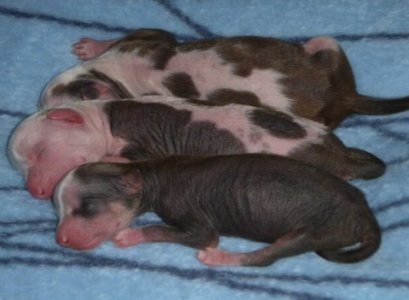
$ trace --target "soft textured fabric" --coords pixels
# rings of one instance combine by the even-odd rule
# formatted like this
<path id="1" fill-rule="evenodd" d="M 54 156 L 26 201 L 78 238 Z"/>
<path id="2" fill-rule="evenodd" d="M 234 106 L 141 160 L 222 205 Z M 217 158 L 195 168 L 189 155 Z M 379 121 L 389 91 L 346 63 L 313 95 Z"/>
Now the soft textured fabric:
<path id="1" fill-rule="evenodd" d="M 114 1 L 92 0 L 85 1 L 73 0 L 0 0 L 0 92 L 0 146 L 0 193 L 2 202 L 0 212 L 0 299 L 72 299 L 79 300 L 102 299 L 224 299 L 367 299 L 409 299 L 409 112 L 386 116 L 356 116 L 348 118 L 335 132 L 347 145 L 361 148 L 376 154 L 388 164 L 385 175 L 375 180 L 356 180 L 352 183 L 363 190 L 383 229 L 383 241 L 380 249 L 373 257 L 360 263 L 349 265 L 329 262 L 311 253 L 281 260 L 268 267 L 234 267 L 210 268 L 201 264 L 196 258 L 196 250 L 172 244 L 148 244 L 121 250 L 108 243 L 92 251 L 80 252 L 62 248 L 55 243 L 54 235 L 57 220 L 51 202 L 32 199 L 25 189 L 21 175 L 11 166 L 7 158 L 6 145 L 10 133 L 22 118 L 34 112 L 43 87 L 54 75 L 79 62 L 70 52 L 70 45 L 81 37 L 88 36 L 100 39 L 119 37 L 135 28 L 162 28 L 175 33 L 181 41 L 219 36 L 248 35 L 274 36 L 292 41 L 301 41 L 317 35 L 329 35 L 338 39 L 350 60 L 357 80 L 358 90 L 364 94 L 388 97 L 409 95 L 409 2 L 400 0 L 341 0 L 337 1 L 292 0 L 263 1 L 227 0 L 194 1 L 190 0 L 118 0 Z M 231 238 L 222 238 L 221 245 L 226 249 L 244 251 L 263 246 L 257 243 Z M 140 225 L 158 220 L 154 214 L 148 214 L 136 223 Z"/>

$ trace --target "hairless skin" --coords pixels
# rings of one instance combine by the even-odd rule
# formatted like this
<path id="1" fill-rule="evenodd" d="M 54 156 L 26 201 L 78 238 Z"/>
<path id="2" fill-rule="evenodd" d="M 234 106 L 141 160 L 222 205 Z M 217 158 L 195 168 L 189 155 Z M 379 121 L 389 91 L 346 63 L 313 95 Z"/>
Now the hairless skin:
<path id="1" fill-rule="evenodd" d="M 387 114 L 407 110 L 409 106 L 409 98 L 386 99 L 364 96 L 357 93 L 354 77 L 348 61 L 341 48 L 334 39 L 327 37 L 316 37 L 302 44 L 294 44 L 271 38 L 250 36 L 223 38 L 182 43 L 178 42 L 172 34 L 163 30 L 141 29 L 119 40 L 101 41 L 82 39 L 74 45 L 73 50 L 78 57 L 86 61 L 60 74 L 51 81 L 44 90 L 40 106 L 47 108 L 66 102 L 86 100 L 122 99 L 133 98 L 143 95 L 170 95 L 187 98 L 192 97 L 204 101 L 230 102 L 274 108 L 275 110 L 296 115 L 326 124 L 330 128 L 334 128 L 347 116 L 354 113 L 363 114 Z"/>
<path id="2" fill-rule="evenodd" d="M 63 246 L 84 250 L 95 248 L 103 242 L 110 240 L 121 248 L 149 242 L 173 242 L 199 249 L 198 259 L 208 265 L 233 265 L 262 266 L 271 264 L 278 259 L 311 251 L 331 261 L 349 263 L 360 261 L 369 257 L 379 248 L 381 237 L 379 226 L 362 193 L 347 182 L 311 166 L 283 157 L 259 154 L 245 154 L 230 156 L 198 157 L 176 157 L 133 163 L 96 163 L 84 165 L 69 173 L 57 187 L 54 200 L 60 220 L 56 235 L 57 242 Z M 266 247 L 247 253 L 228 252 L 218 248 L 219 235 L 233 236 L 268 243 Z M 148 211 L 155 212 L 166 224 L 134 228 L 129 226 L 135 218 Z"/>
<path id="3" fill-rule="evenodd" d="M 100 161 L 140 160 L 171 155 L 211 155 L 253 153 L 268 153 L 286 156 L 311 164 L 345 179 L 361 178 L 370 179 L 382 175 L 385 169 L 384 163 L 370 153 L 354 148 L 348 148 L 321 124 L 310 120 L 262 108 L 238 104 L 225 104 L 209 105 L 200 101 L 156 96 L 145 96 L 132 101 L 85 101 L 72 103 L 36 113 L 25 120 L 16 128 L 9 142 L 10 158 L 21 171 L 25 177 L 27 189 L 35 198 L 49 198 L 58 181 L 70 170 L 84 163 Z"/>

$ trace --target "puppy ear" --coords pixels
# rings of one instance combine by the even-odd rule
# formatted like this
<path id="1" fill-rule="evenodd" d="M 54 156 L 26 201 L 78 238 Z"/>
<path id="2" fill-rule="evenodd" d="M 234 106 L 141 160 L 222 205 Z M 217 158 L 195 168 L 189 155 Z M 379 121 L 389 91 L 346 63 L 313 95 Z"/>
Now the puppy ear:
<path id="1" fill-rule="evenodd" d="M 143 179 L 142 175 L 139 170 L 134 170 L 125 174 L 122 178 L 123 183 L 126 188 L 132 193 L 135 194 L 140 192 L 142 188 L 143 184 Z"/>
<path id="2" fill-rule="evenodd" d="M 84 79 L 81 88 L 80 93 L 80 97 L 84 100 L 105 100 L 122 99 L 133 98 L 132 94 L 128 91 L 126 87 L 118 81 L 111 78 L 102 72 L 95 70 L 91 70 L 88 78 Z"/>
<path id="3" fill-rule="evenodd" d="M 80 98 L 83 100 L 112 100 L 117 98 L 116 94 L 108 84 L 103 83 L 99 81 L 89 81 L 86 83 L 82 85 L 80 92 Z"/>
<path id="4" fill-rule="evenodd" d="M 76 124 L 83 124 L 84 120 L 82 116 L 76 111 L 71 109 L 65 108 L 57 108 L 59 109 L 54 109 L 50 110 L 47 114 L 47 119 L 66 122 Z"/>

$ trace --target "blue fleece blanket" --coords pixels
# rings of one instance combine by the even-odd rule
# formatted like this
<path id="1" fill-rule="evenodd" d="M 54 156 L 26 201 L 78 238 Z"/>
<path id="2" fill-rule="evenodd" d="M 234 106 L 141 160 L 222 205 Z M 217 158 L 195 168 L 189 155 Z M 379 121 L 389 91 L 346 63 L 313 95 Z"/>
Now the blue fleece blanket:
<path id="1" fill-rule="evenodd" d="M 10 132 L 22 118 L 36 111 L 36 105 L 43 87 L 51 77 L 78 62 L 70 52 L 70 45 L 81 37 L 86 36 L 102 39 L 119 37 L 135 28 L 143 27 L 160 28 L 174 32 L 182 41 L 206 37 L 241 35 L 265 35 L 291 40 L 304 40 L 317 35 L 329 35 L 337 38 L 347 53 L 355 72 L 359 91 L 364 94 L 391 97 L 409 95 L 409 2 L 400 0 L 344 0 L 340 1 L 300 0 L 255 1 L 235 0 L 212 1 L 186 0 L 143 0 L 137 1 L 69 0 L 0 0 L 0 68 L 2 72 L 0 83 L 0 138 L 1 142 L 0 167 L 0 299 L 74 299 L 78 300 L 101 299 L 258 299 L 409 299 L 409 186 L 408 182 L 409 158 L 409 112 L 383 117 L 354 116 L 346 120 L 336 132 L 347 145 L 362 148 L 375 154 L 384 160 L 388 166 L 386 174 L 378 179 L 369 181 L 357 180 L 352 183 L 364 191 L 383 229 L 383 242 L 379 251 L 370 259 L 354 265 L 346 265 L 327 262 L 313 253 L 281 260 L 266 268 L 238 267 L 210 268 L 200 264 L 195 257 L 195 251 L 186 247 L 168 244 L 149 244 L 127 249 L 119 249 L 108 243 L 93 251 L 83 253 L 59 247 L 53 239 L 57 220 L 51 202 L 32 199 L 24 188 L 21 176 L 10 165 L 7 159 L 5 147 Z M 241 251 L 257 248 L 261 244 L 230 238 L 222 238 L 223 248 Z M 136 223 L 141 225 L 158 220 L 154 214 L 148 214 Z"/>

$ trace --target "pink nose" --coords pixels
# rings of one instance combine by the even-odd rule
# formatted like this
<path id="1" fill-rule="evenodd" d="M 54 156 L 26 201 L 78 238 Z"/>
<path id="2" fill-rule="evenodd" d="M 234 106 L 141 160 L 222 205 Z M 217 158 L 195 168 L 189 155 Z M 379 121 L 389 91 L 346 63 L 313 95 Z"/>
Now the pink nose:
<path id="1" fill-rule="evenodd" d="M 63 231 L 59 230 L 57 233 L 56 238 L 57 243 L 61 245 L 61 246 L 68 247 L 70 246 L 68 237 Z"/>
<path id="2" fill-rule="evenodd" d="M 46 194 L 46 193 L 44 189 L 42 187 L 38 186 L 27 186 L 27 188 L 29 192 L 33 197 L 42 199 L 50 197 Z"/>

